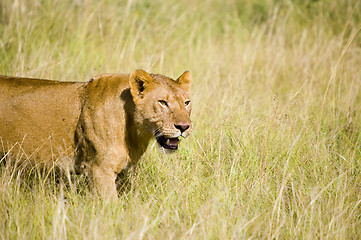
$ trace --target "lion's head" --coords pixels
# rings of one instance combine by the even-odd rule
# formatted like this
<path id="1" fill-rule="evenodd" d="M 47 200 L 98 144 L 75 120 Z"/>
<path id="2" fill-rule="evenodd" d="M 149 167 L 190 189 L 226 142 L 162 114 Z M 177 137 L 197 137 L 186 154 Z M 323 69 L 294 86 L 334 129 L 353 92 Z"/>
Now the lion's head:
<path id="1" fill-rule="evenodd" d="M 191 81 L 191 74 L 187 71 L 185 72 L 176 80 L 171 79 L 162 75 L 150 74 L 142 70 L 137 70 L 130 75 L 130 89 L 135 105 L 135 120 L 142 123 L 150 133 L 154 136 L 161 147 L 168 150 L 178 150 L 179 137 L 187 137 L 191 131 L 191 123 L 190 116 L 192 108 L 189 93 Z"/>

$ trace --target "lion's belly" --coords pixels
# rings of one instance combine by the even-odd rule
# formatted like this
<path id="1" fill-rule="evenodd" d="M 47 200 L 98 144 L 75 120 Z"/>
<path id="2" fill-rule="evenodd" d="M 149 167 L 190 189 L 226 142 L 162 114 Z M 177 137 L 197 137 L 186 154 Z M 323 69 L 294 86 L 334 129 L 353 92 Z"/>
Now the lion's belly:
<path id="1" fill-rule="evenodd" d="M 74 134 L 76 123 L 77 123 L 76 118 L 69 118 L 69 116 L 62 118 L 57 118 L 41 117 L 41 122 L 35 117 L 40 115 L 47 115 L 48 113 L 38 113 L 31 116 L 27 116 L 20 113 L 14 112 L 12 117 L 3 119 L 5 118 L 0 117 L 1 124 L 0 129 L 0 133 L 2 145 L 1 148 L 3 154 L 8 154 L 20 160 L 24 160 L 27 159 L 32 161 L 51 162 L 57 161 L 58 162 L 64 159 L 72 159 L 74 150 Z"/>

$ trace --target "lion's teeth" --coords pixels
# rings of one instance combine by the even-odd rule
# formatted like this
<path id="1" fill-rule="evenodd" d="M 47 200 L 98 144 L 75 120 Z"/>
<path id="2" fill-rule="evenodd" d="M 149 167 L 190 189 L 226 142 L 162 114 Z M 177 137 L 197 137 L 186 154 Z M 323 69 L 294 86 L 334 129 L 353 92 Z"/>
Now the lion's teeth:
<path id="1" fill-rule="evenodd" d="M 169 145 L 170 143 L 170 139 L 167 139 L 166 144 Z"/>

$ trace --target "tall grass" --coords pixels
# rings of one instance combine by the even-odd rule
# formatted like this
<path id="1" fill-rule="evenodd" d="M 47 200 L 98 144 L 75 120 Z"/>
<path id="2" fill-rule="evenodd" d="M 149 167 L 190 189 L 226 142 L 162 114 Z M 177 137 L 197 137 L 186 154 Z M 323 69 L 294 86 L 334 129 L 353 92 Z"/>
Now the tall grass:
<path id="1" fill-rule="evenodd" d="M 361 235 L 361 151 L 360 126 L 361 86 L 361 4 L 360 0 L 308 1 L 245 0 L 223 1 L 212 0 L 202 1 L 118 1 L 68 0 L 38 1 L 3 0 L 0 5 L 0 74 L 83 81 L 99 74 L 109 72 L 130 72 L 137 68 L 174 77 L 189 69 L 194 77 L 192 89 L 194 130 L 192 136 L 182 142 L 178 154 L 162 155 L 155 146 L 150 146 L 132 179 L 134 183 L 129 192 L 125 192 L 116 203 L 100 202 L 90 193 L 82 177 L 74 176 L 71 183 L 59 182 L 36 171 L 31 176 L 8 166 L 2 168 L 0 175 L 0 239 L 27 239 L 32 238 L 69 239 L 242 239 L 246 238 L 267 239 L 359 239 Z"/>

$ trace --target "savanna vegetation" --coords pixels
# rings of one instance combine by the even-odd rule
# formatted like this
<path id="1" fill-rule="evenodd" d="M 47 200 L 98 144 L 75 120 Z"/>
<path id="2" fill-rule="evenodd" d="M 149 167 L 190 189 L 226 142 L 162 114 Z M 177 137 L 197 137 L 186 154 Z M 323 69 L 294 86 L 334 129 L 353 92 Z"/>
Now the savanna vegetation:
<path id="1" fill-rule="evenodd" d="M 161 73 L 175 78 L 186 70 L 192 72 L 193 134 L 187 139 L 182 141 L 179 152 L 169 155 L 162 154 L 154 144 L 150 145 L 135 174 L 131 176 L 132 188 L 120 195 L 118 202 L 110 203 L 97 200 L 87 186 L 82 176 L 72 176 L 71 182 L 64 182 L 54 177 L 54 172 L 27 171 L 2 164 L 0 172 L 0 239 L 361 239 L 361 233 L 361 17 L 361 0 L 325 0 L 229 0 L 182 1 L 140 0 L 117 1 L 75 0 L 0 0 L 0 74 L 84 82 L 101 73 L 129 72 L 141 68 L 153 73 Z"/>

